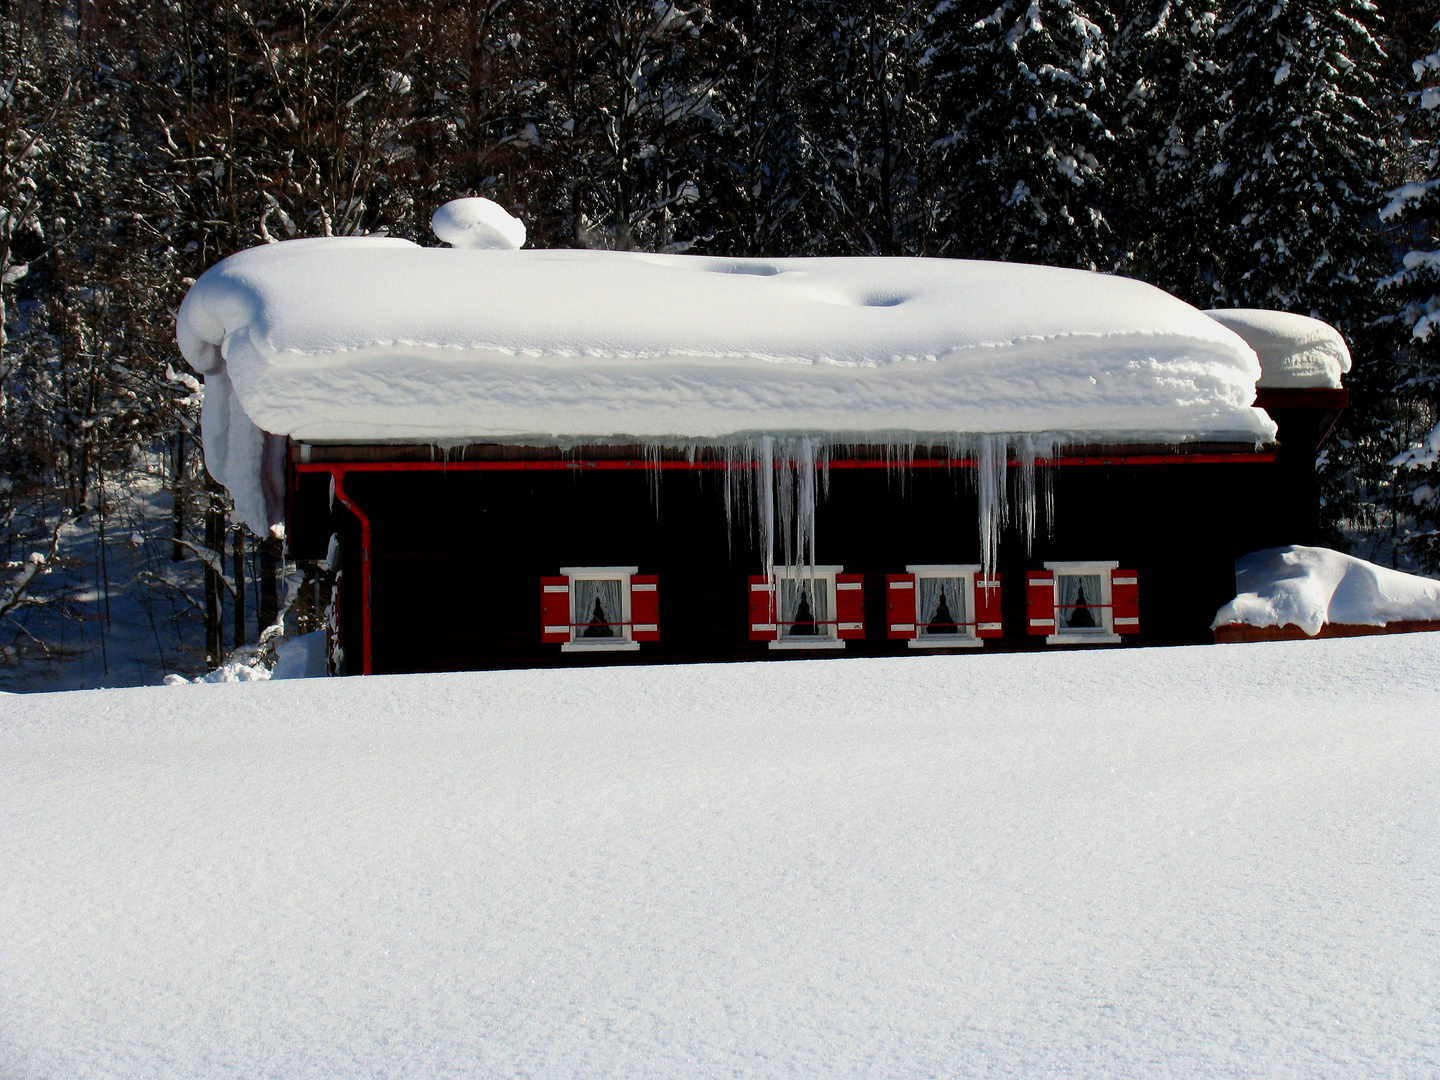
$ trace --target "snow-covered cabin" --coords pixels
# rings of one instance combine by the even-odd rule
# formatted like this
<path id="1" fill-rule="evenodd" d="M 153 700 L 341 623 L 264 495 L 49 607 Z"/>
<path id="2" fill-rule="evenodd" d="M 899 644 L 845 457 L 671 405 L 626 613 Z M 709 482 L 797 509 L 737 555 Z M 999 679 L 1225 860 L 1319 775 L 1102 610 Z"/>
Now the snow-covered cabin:
<path id="1" fill-rule="evenodd" d="M 1267 312 L 1203 312 L 1137 280 L 1040 266 L 906 258 L 738 259 L 600 251 L 520 250 L 524 227 L 484 200 L 460 200 L 436 213 L 443 249 L 382 237 L 296 240 L 243 251 L 210 269 L 190 291 L 178 315 L 181 352 L 205 378 L 204 434 L 207 465 L 255 531 L 283 530 L 294 558 L 333 558 L 339 571 L 337 628 L 346 672 L 394 672 L 571 662 L 678 661 L 774 656 L 1208 640 L 1212 614 L 1234 595 L 1233 560 L 1250 550 L 1315 540 L 1314 453 L 1345 401 L 1349 351 L 1334 329 L 1309 317 Z"/>

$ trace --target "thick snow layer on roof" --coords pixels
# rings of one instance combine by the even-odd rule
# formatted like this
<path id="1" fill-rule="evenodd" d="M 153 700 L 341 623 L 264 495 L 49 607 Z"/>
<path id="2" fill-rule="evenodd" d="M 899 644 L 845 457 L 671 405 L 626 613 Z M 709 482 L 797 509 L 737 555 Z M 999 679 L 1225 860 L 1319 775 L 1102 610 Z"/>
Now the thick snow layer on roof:
<path id="1" fill-rule="evenodd" d="M 1347 344 L 1337 329 L 1322 321 L 1298 314 L 1256 309 L 1215 309 L 1206 313 L 1239 335 L 1257 352 L 1262 371 L 1258 386 L 1265 388 L 1339 388 L 1343 374 L 1351 370 L 1351 356 Z"/>
<path id="2" fill-rule="evenodd" d="M 191 290 L 180 311 L 179 338 L 186 359 L 206 374 L 224 369 L 245 411 L 263 430 L 309 440 L 423 439 L 614 436 L 711 438 L 749 431 L 882 432 L 1047 432 L 1269 435 L 1264 419 L 1249 411 L 1259 366 L 1244 343 L 1195 309 L 1144 283 L 1084 272 L 1032 266 L 919 259 L 726 259 L 613 252 L 432 249 L 385 237 L 288 241 L 239 253 L 208 271 Z"/>
<path id="3" fill-rule="evenodd" d="M 803 432 L 872 438 L 911 433 L 1052 432 L 1075 441 L 1267 440 L 1275 432 L 1266 415 L 1251 408 L 1259 365 L 1245 342 L 1199 311 L 1148 285 L 1123 278 L 1046 267 L 924 259 L 731 259 L 593 251 L 520 251 L 423 248 L 391 237 L 294 240 L 241 252 L 212 268 L 193 286 L 180 309 L 178 335 L 183 354 L 226 399 L 207 414 L 207 459 L 222 482 L 254 465 L 254 428 L 311 441 L 587 439 L 700 440 L 758 432 Z"/>
<path id="4" fill-rule="evenodd" d="M 1236 624 L 1263 627 L 1294 625 L 1315 636 L 1327 623 L 1382 626 L 1394 622 L 1440 620 L 1440 581 L 1400 572 L 1325 548 L 1290 546 L 1253 553 L 1236 560 L 1237 597 L 1218 612 L 1213 626 Z"/>
<path id="5" fill-rule="evenodd" d="M 0 698 L 0 1075 L 37 1078 L 474 1077 L 971 1077 L 1433 1076 L 1440 1072 L 1440 634 L 1164 650 L 518 672 L 193 686 Z"/>

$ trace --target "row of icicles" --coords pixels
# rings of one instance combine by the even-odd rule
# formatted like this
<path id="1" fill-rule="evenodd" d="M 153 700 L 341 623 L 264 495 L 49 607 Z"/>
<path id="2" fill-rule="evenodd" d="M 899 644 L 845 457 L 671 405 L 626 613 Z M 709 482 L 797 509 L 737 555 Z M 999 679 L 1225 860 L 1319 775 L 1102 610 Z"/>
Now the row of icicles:
<path id="1" fill-rule="evenodd" d="M 767 578 L 780 565 L 816 565 L 816 506 L 828 493 L 831 458 L 854 456 L 858 444 L 842 443 L 821 435 L 762 435 L 708 441 L 655 441 L 644 444 L 646 457 L 651 463 L 652 498 L 659 501 L 660 461 L 679 451 L 692 463 L 703 454 L 722 460 L 724 502 L 727 525 L 750 526 L 758 544 Z M 1037 471 L 1036 463 L 1057 456 L 1061 439 L 1037 434 L 954 435 L 944 440 L 905 438 L 880 443 L 868 438 L 862 445 L 872 454 L 878 445 L 892 474 L 902 486 L 919 450 L 969 464 L 957 468 L 976 490 L 980 559 L 985 574 L 996 566 L 1001 532 L 1013 519 L 1028 548 L 1042 519 L 1053 530 L 1053 492 L 1048 471 Z M 1010 498 L 1006 473 L 1015 471 L 1014 499 Z"/>

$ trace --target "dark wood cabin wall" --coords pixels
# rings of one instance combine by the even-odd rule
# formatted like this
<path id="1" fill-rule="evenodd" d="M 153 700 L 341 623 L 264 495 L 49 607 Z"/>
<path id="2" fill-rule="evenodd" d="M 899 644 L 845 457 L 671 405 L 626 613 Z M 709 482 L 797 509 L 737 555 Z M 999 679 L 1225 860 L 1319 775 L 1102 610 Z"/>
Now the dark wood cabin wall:
<path id="1" fill-rule="evenodd" d="M 828 495 L 817 508 L 817 560 L 865 574 L 867 637 L 838 653 L 775 652 L 748 640 L 747 577 L 760 571 L 761 559 L 750 522 L 727 529 L 719 473 L 666 472 L 654 502 L 650 474 L 577 470 L 560 472 L 351 473 L 346 490 L 372 517 L 374 666 L 377 673 L 524 666 L 642 663 L 905 653 L 905 644 L 886 640 L 883 578 L 910 563 L 979 562 L 973 472 L 919 469 L 903 476 L 880 470 L 832 470 Z M 1057 508 L 1054 522 L 1041 521 L 1029 548 L 1012 521 L 1000 545 L 1005 639 L 986 648 L 1043 648 L 1043 639 L 1026 635 L 1025 571 L 1051 560 L 1114 560 L 1141 573 L 1141 638 L 1147 644 L 1209 641 L 1209 620 L 1234 593 L 1233 559 L 1249 551 L 1293 541 L 1298 527 L 1290 501 L 1273 497 L 1280 476 L 1274 464 L 1063 467 L 1050 470 Z M 661 640 L 634 653 L 567 653 L 540 643 L 539 578 L 567 565 L 633 565 L 660 576 Z M 340 508 L 334 517 L 345 521 L 345 638 L 352 671 L 358 670 L 359 544 L 353 517 Z M 297 490 L 313 499 L 314 485 Z"/>
<path id="2" fill-rule="evenodd" d="M 1302 408 L 1271 408 L 1270 412 L 1284 437 L 1279 447 L 1276 463 L 1277 480 L 1272 497 L 1284 501 L 1282 514 L 1292 525 L 1292 537 L 1287 543 L 1314 545 L 1320 542 L 1319 512 L 1320 492 L 1316 461 L 1320 444 L 1339 415 L 1337 411 Z"/>
<path id="3" fill-rule="evenodd" d="M 358 519 L 341 507 L 337 507 L 337 512 L 332 515 L 331 529 L 326 535 L 325 550 L 321 554 L 322 559 L 329 548 L 329 535 L 338 536 L 340 543 L 340 566 L 335 568 L 342 571 L 338 587 L 340 617 L 340 634 L 343 652 L 340 674 L 363 674 L 363 603 L 361 561 L 362 532 Z M 329 512 L 328 477 L 324 494 Z"/>

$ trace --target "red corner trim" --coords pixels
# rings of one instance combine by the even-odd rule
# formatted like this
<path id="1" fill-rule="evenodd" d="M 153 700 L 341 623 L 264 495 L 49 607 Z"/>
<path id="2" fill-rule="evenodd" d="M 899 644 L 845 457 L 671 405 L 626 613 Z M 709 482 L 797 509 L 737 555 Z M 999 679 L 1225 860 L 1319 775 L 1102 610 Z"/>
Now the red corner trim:
<path id="1" fill-rule="evenodd" d="M 336 497 L 359 521 L 361 528 L 362 653 L 362 673 L 368 675 L 373 673 L 372 628 L 371 522 L 369 516 L 349 497 L 344 488 L 345 467 L 330 469 Z"/>

